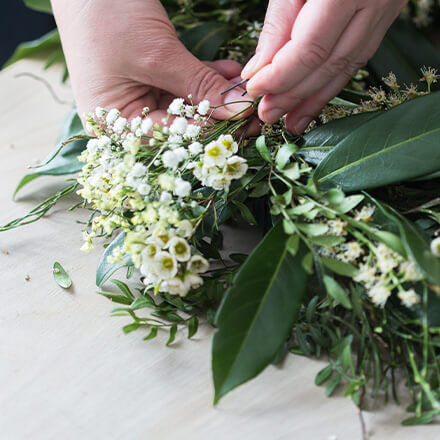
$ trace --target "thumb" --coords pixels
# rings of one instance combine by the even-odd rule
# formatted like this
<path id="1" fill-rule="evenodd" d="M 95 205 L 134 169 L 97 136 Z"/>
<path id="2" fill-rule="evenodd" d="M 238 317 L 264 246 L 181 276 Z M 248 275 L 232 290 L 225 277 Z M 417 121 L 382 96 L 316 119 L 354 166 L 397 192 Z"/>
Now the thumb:
<path id="1" fill-rule="evenodd" d="M 242 78 L 246 80 L 249 79 L 263 67 L 270 63 L 277 52 L 290 40 L 292 29 L 295 21 L 306 0 L 270 0 L 267 11 L 262 32 L 259 39 L 255 55 L 249 61 L 244 68 L 241 74 Z"/>
<path id="2" fill-rule="evenodd" d="M 164 72 L 159 72 L 155 79 L 155 86 L 167 91 L 175 96 L 185 98 L 189 95 L 192 95 L 192 101 L 197 104 L 204 100 L 208 100 L 213 107 L 221 106 L 213 111 L 213 117 L 217 119 L 227 119 L 235 117 L 243 117 L 245 110 L 251 106 L 252 100 L 247 96 L 242 96 L 245 91 L 245 87 L 237 87 L 223 94 L 221 93 L 234 85 L 234 82 L 227 80 L 223 75 L 213 68 L 203 63 L 189 52 L 180 42 L 176 42 L 174 61 L 172 70 L 164 69 Z"/>

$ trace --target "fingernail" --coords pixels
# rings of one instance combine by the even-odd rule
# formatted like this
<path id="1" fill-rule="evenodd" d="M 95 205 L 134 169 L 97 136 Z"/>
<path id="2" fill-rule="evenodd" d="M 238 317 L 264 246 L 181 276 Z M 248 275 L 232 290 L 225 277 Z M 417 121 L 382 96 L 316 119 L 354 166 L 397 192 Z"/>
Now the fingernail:
<path id="1" fill-rule="evenodd" d="M 248 108 L 251 104 L 248 97 L 242 95 L 244 90 L 240 88 L 235 88 L 237 89 L 232 90 L 225 95 L 224 100 L 224 104 L 226 104 L 225 109 L 232 113 L 232 114 L 236 114 L 241 112 Z"/>
<path id="2" fill-rule="evenodd" d="M 283 109 L 279 108 L 272 108 L 264 113 L 264 118 L 263 120 L 267 123 L 273 123 L 280 119 L 287 112 Z"/>
<path id="3" fill-rule="evenodd" d="M 242 79 L 249 79 L 255 72 L 258 69 L 259 65 L 260 58 L 259 54 L 256 54 L 250 59 L 242 71 L 241 74 Z"/>
<path id="4" fill-rule="evenodd" d="M 296 134 L 302 134 L 306 129 L 313 119 L 313 118 L 308 116 L 301 119 L 294 125 Z"/>

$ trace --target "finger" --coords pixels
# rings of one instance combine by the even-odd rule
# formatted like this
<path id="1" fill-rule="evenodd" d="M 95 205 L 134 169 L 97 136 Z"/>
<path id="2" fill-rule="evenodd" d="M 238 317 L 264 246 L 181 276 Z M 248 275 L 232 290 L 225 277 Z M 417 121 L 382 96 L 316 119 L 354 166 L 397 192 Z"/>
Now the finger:
<path id="1" fill-rule="evenodd" d="M 303 80 L 297 85 L 287 92 L 281 94 L 271 95 L 266 95 L 261 102 L 259 106 L 259 114 L 261 119 L 268 123 L 273 123 L 295 107 L 303 100 L 312 95 L 322 88 L 336 77 L 342 75 L 351 76 L 367 63 L 368 59 L 359 57 L 359 48 L 364 46 L 367 37 L 373 33 L 373 29 L 376 29 L 377 14 L 371 10 L 364 9 L 356 13 L 338 42 L 327 62 Z"/>
<path id="2" fill-rule="evenodd" d="M 305 100 L 292 111 L 287 114 L 286 119 L 286 128 L 294 134 L 302 134 L 307 127 L 319 114 L 326 104 L 334 98 L 347 83 L 350 79 L 351 75 L 343 75 L 335 79 L 321 90 Z"/>
<path id="3" fill-rule="evenodd" d="M 218 60 L 214 61 L 203 61 L 204 64 L 212 68 L 227 79 L 229 80 L 234 78 L 239 77 L 242 70 L 242 65 L 236 61 L 230 60 Z M 239 78 L 237 82 L 241 80 Z"/>
<path id="4" fill-rule="evenodd" d="M 246 65 L 242 72 L 242 79 L 250 79 L 255 73 L 263 67 L 271 62 L 274 56 L 290 39 L 293 25 L 298 14 L 306 0 L 270 0 L 265 18 L 263 29 L 259 38 L 256 53 Z"/>
<path id="5" fill-rule="evenodd" d="M 278 51 L 274 57 L 272 63 L 261 69 L 255 76 L 251 78 L 247 86 L 247 90 L 252 97 L 261 96 L 267 94 L 276 94 L 285 92 L 291 89 L 327 61 L 340 37 L 356 12 L 356 3 L 351 0 L 309 0 L 300 11 L 293 27 L 291 40 Z"/>
<path id="6" fill-rule="evenodd" d="M 204 100 L 208 100 L 213 108 L 219 106 L 213 113 L 213 117 L 217 119 L 225 119 L 234 118 L 238 113 L 242 117 L 244 111 L 250 107 L 252 103 L 249 97 L 243 98 L 244 89 L 237 87 L 222 95 L 223 91 L 234 85 L 216 70 L 206 65 L 191 54 L 178 40 L 169 43 L 156 53 L 157 59 L 147 59 L 143 81 L 168 92 L 175 96 L 185 98 L 191 94 L 194 103 L 198 103 Z M 143 79 L 139 76 L 138 81 Z"/>

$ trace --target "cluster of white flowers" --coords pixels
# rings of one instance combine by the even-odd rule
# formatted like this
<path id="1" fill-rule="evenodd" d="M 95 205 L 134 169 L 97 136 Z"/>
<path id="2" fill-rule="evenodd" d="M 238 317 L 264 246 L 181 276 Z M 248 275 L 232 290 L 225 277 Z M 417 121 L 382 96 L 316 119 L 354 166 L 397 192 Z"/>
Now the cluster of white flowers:
<path id="1" fill-rule="evenodd" d="M 97 137 L 90 140 L 79 160 L 86 163 L 78 179 L 82 187 L 78 193 L 97 210 L 90 229 L 84 232 L 85 243 L 82 250 L 88 251 L 93 245 L 93 239 L 101 234 L 110 235 L 118 228 L 126 232 L 123 246 L 115 249 L 111 261 L 122 261 L 127 254 L 144 277 L 144 283 L 156 291 L 185 296 L 192 289 L 196 289 L 204 283 L 200 275 L 209 269 L 209 262 L 197 253 L 191 244 L 195 227 L 205 211 L 200 192 L 194 192 L 200 185 L 227 192 L 232 181 L 241 178 L 247 171 L 246 160 L 237 155 L 238 146 L 231 135 L 225 134 L 204 146 L 203 129 L 210 116 L 210 103 L 204 100 L 198 105 L 186 104 L 184 99 L 174 99 L 169 107 L 168 116 L 158 124 L 151 119 L 148 108 L 144 109 L 142 116 L 129 121 L 121 116 L 117 109 L 107 110 L 100 108 L 86 116 L 89 130 L 93 131 Z"/>
<path id="2" fill-rule="evenodd" d="M 440 0 L 411 0 L 403 12 L 404 15 L 409 15 L 412 6 L 413 20 L 415 24 L 419 27 L 425 27 L 432 23 L 433 15 L 435 7 L 440 5 Z"/>
<path id="3" fill-rule="evenodd" d="M 337 259 L 345 263 L 353 264 L 358 270 L 353 279 L 364 286 L 369 297 L 374 304 L 383 307 L 393 292 L 397 289 L 397 296 L 405 306 L 412 307 L 420 301 L 419 295 L 413 289 L 405 290 L 400 286 L 406 282 L 414 282 L 422 279 L 421 275 L 413 262 L 404 258 L 383 243 L 361 243 L 355 240 L 346 238 L 349 234 L 347 230 L 348 222 L 337 218 L 326 222 L 328 228 L 327 235 L 341 237 L 344 241 L 339 244 L 331 246 L 321 246 L 318 251 L 320 255 Z M 365 205 L 360 209 L 353 212 L 354 221 L 372 222 L 375 208 L 371 205 Z M 437 244 L 440 252 L 440 239 Z"/>

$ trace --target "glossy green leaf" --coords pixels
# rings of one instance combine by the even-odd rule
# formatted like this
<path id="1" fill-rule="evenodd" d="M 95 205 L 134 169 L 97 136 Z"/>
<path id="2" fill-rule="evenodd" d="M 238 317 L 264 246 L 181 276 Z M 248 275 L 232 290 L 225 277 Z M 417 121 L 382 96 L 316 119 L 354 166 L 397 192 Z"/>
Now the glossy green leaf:
<path id="1" fill-rule="evenodd" d="M 127 266 L 131 264 L 131 259 L 127 256 L 125 260 L 125 264 L 117 263 L 111 263 L 107 261 L 108 257 L 113 254 L 113 250 L 117 247 L 122 247 L 124 243 L 125 237 L 125 232 L 121 232 L 111 243 L 105 250 L 99 262 L 96 274 L 96 285 L 100 287 L 119 269 Z"/>
<path id="2" fill-rule="evenodd" d="M 343 306 L 348 309 L 352 308 L 348 295 L 347 291 L 333 278 L 327 275 L 325 275 L 323 279 L 326 290 L 329 296 L 334 299 L 337 305 L 339 304 Z"/>
<path id="3" fill-rule="evenodd" d="M 256 148 L 261 157 L 267 162 L 272 162 L 272 158 L 268 148 L 266 145 L 265 140 L 265 136 L 263 135 L 259 137 L 258 137 L 256 141 Z"/>
<path id="4" fill-rule="evenodd" d="M 23 0 L 26 6 L 34 10 L 41 12 L 52 13 L 52 9 L 51 5 L 50 0 Z"/>
<path id="5" fill-rule="evenodd" d="M 190 51 L 199 59 L 209 61 L 214 60 L 220 48 L 227 39 L 228 37 L 228 28 L 226 24 L 213 22 L 206 22 L 185 30 L 180 36 L 181 40 Z"/>
<path id="6" fill-rule="evenodd" d="M 256 225 L 257 223 L 256 219 L 255 218 L 250 210 L 244 203 L 240 202 L 237 200 L 232 200 L 232 203 L 237 206 L 240 212 L 243 219 L 251 225 Z"/>
<path id="7" fill-rule="evenodd" d="M 263 239 L 235 276 L 232 287 L 226 293 L 216 317 L 216 323 L 219 330 L 213 337 L 212 352 L 212 363 L 215 391 L 215 404 L 223 396 L 234 388 L 258 375 L 263 369 L 273 361 L 288 337 L 296 319 L 305 294 L 307 277 L 300 263 L 304 253 L 301 249 L 295 258 L 291 256 L 286 247 L 287 238 L 280 222 Z"/>
<path id="8" fill-rule="evenodd" d="M 275 162 L 278 169 L 282 170 L 289 162 L 293 154 L 297 151 L 298 147 L 294 144 L 285 144 L 279 149 L 275 158 Z"/>
<path id="9" fill-rule="evenodd" d="M 85 134 L 80 120 L 75 109 L 71 109 L 65 120 L 57 147 L 54 149 L 42 163 L 42 165 L 33 168 L 33 172 L 24 176 L 18 185 L 14 193 L 14 197 L 26 184 L 43 175 L 59 176 L 73 174 L 80 171 L 84 164 L 78 161 L 78 157 L 86 147 L 88 140 L 84 139 L 74 141 L 62 146 L 62 142 L 74 136 L 78 135 L 82 136 Z"/>
<path id="10" fill-rule="evenodd" d="M 320 257 L 320 259 L 325 266 L 336 274 L 352 278 L 356 275 L 358 271 L 356 267 L 348 263 L 343 262 L 332 258 L 324 257 Z"/>
<path id="11" fill-rule="evenodd" d="M 71 288 L 72 282 L 70 277 L 60 263 L 56 262 L 55 261 L 53 268 L 53 275 L 56 282 L 59 286 L 65 289 Z"/>
<path id="12" fill-rule="evenodd" d="M 175 339 L 177 332 L 177 324 L 174 324 L 170 327 L 169 332 L 169 337 L 166 344 L 168 346 L 172 344 L 175 340 Z"/>
<path id="13" fill-rule="evenodd" d="M 194 317 L 190 318 L 187 325 L 188 325 L 188 339 L 192 338 L 197 332 L 198 330 L 198 323 L 199 325 L 198 319 L 196 316 L 192 316 Z"/>
<path id="14" fill-rule="evenodd" d="M 322 189 L 339 186 L 345 191 L 353 191 L 377 187 L 400 182 L 431 173 L 440 169 L 440 151 L 438 147 L 440 139 L 440 91 L 413 100 L 398 106 L 367 122 L 339 143 L 318 166 L 314 175 Z"/>
<path id="15" fill-rule="evenodd" d="M 150 333 L 144 338 L 142 339 L 147 340 L 149 340 L 154 339 L 157 335 L 158 331 L 158 327 L 156 326 L 151 326 L 150 329 Z"/>
<path id="16" fill-rule="evenodd" d="M 319 371 L 315 378 L 315 384 L 319 386 L 329 379 L 332 374 L 333 370 L 332 365 L 329 365 Z"/>
<path id="17" fill-rule="evenodd" d="M 338 373 L 332 377 L 328 382 L 326 387 L 326 391 L 325 393 L 327 397 L 328 397 L 332 396 L 340 382 L 342 377 L 340 377 L 342 376 Z"/>
<path id="18" fill-rule="evenodd" d="M 22 59 L 27 58 L 34 55 L 45 52 L 58 51 L 61 47 L 61 42 L 59 34 L 57 29 L 55 29 L 35 40 L 27 42 L 21 43 L 17 48 L 13 54 L 6 62 L 3 66 L 3 68 L 9 66 Z"/>
<path id="19" fill-rule="evenodd" d="M 301 156 L 308 162 L 314 165 L 319 165 L 338 143 L 340 142 L 361 126 L 383 113 L 381 112 L 370 112 L 356 115 L 332 121 L 312 130 L 308 134 L 304 135 L 300 144 L 301 148 L 296 153 Z"/>

